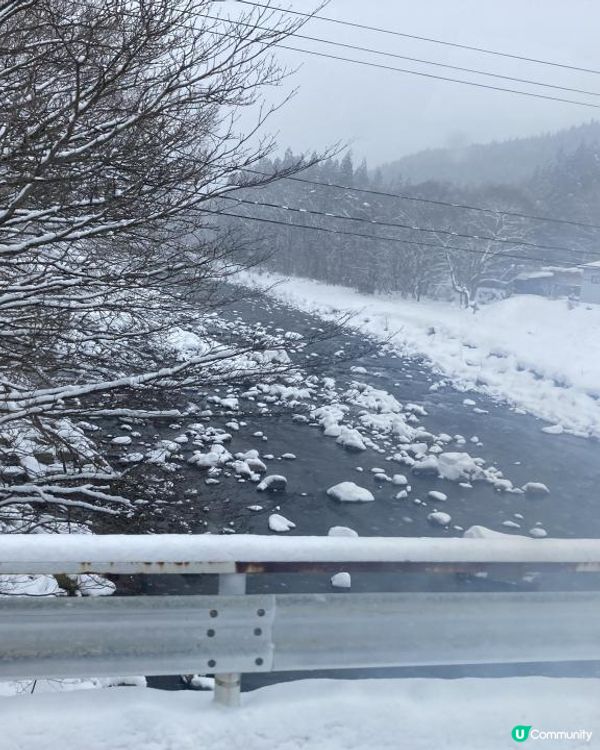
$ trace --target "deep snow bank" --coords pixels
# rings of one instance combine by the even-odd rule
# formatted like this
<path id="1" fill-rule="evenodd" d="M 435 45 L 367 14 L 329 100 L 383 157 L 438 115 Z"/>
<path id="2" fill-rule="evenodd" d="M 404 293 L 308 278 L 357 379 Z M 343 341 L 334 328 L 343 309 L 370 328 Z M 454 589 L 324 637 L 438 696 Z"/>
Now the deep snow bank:
<path id="1" fill-rule="evenodd" d="M 447 750 L 504 750 L 514 744 L 510 732 L 515 725 L 531 725 L 537 730 L 592 731 L 592 741 L 553 743 L 558 747 L 581 747 L 593 745 L 600 735 L 600 679 L 505 678 L 444 680 L 426 679 L 344 681 L 310 680 L 281 684 L 244 694 L 242 708 L 229 711 L 211 704 L 211 693 L 173 692 L 124 687 L 40 695 L 26 695 L 0 699 L 3 750 L 115 750 L 119 748 L 130 750 L 196 750 L 201 747 L 222 750 L 317 750 L 398 750 L 401 746 L 417 750 L 440 748 Z"/>
<path id="2" fill-rule="evenodd" d="M 245 272 L 239 275 L 240 283 L 253 286 L 267 286 L 279 282 L 267 292 L 279 300 L 306 311 L 329 317 L 342 310 L 356 313 L 350 325 L 378 338 L 389 338 L 401 354 L 427 356 L 438 372 L 450 378 L 459 388 L 480 390 L 552 423 L 555 433 L 565 430 L 578 435 L 600 437 L 600 306 L 581 305 L 570 308 L 566 301 L 521 295 L 482 307 L 476 314 L 445 303 L 430 301 L 415 302 L 391 295 L 386 296 L 364 295 L 350 289 L 299 278 L 287 278 L 272 274 L 259 275 Z"/>

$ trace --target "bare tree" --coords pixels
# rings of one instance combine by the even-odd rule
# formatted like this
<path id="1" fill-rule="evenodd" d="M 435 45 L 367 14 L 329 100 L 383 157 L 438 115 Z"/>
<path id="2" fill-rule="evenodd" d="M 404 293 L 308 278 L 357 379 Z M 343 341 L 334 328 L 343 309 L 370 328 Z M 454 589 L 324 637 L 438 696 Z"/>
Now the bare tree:
<path id="1" fill-rule="evenodd" d="M 156 388 L 215 383 L 239 378 L 252 364 L 253 341 L 236 348 L 215 345 L 181 362 L 163 350 L 160 363 L 152 344 L 187 312 L 212 303 L 216 285 L 235 261 L 230 244 L 212 233 L 214 199 L 234 191 L 239 177 L 268 154 L 274 143 L 260 134 L 271 109 L 260 105 L 263 88 L 279 84 L 284 74 L 272 57 L 272 48 L 300 25 L 269 8 L 252 9 L 233 21 L 218 16 L 219 4 L 204 0 L 8 0 L 0 5 L 0 451 L 9 464 L 17 456 L 22 471 L 6 471 L 0 486 L 0 508 L 15 504 L 55 504 L 119 512 L 129 501 L 109 493 L 108 483 L 115 472 L 69 420 L 73 417 L 122 413 L 127 399 Z M 64 465 L 60 473 L 40 473 L 30 449 L 39 440 L 51 446 Z M 258 113 L 253 125 L 240 130 L 239 115 L 245 108 Z M 140 416 L 156 414 L 143 408 L 126 410 Z"/>
<path id="2" fill-rule="evenodd" d="M 524 219 L 512 214 L 504 214 L 499 211 L 518 212 L 522 207 L 522 197 L 511 188 L 488 188 L 487 193 L 495 211 L 488 213 L 464 211 L 459 219 L 449 218 L 446 224 L 446 233 L 436 235 L 445 256 L 453 290 L 458 294 L 461 305 L 475 309 L 479 289 L 486 284 L 502 285 L 513 279 L 523 264 L 519 256 L 526 255 L 523 243 L 531 240 L 532 226 Z M 452 236 L 453 231 L 456 235 L 468 234 L 472 237 Z"/>

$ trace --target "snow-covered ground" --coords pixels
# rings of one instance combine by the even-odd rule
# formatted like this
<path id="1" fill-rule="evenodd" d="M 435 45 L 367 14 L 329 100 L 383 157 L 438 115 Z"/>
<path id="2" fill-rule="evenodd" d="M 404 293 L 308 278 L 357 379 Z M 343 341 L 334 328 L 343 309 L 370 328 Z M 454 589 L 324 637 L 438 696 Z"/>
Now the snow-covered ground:
<path id="1" fill-rule="evenodd" d="M 210 692 L 165 692 L 143 688 L 124 687 L 40 695 L 25 695 L 0 699 L 3 750 L 186 750 L 210 748 L 229 750 L 394 750 L 406 747 L 416 750 L 443 748 L 447 750 L 499 750 L 514 746 L 510 731 L 517 725 L 532 726 L 531 734 L 551 731 L 566 732 L 581 739 L 554 740 L 551 745 L 557 748 L 592 747 L 600 735 L 600 679 L 508 678 L 443 680 L 425 679 L 348 681 L 308 680 L 271 686 L 244 695 L 241 709 L 226 709 L 212 705 Z"/>
<path id="2" fill-rule="evenodd" d="M 550 422 L 545 431 L 557 433 L 564 431 L 583 436 L 600 437 L 600 306 L 586 305 L 571 306 L 566 300 L 551 300 L 531 295 L 516 296 L 482 307 L 476 314 L 447 303 L 428 301 L 417 302 L 396 296 L 363 295 L 353 290 L 305 279 L 244 272 L 238 277 L 241 284 L 269 287 L 268 294 L 297 308 L 329 318 L 344 310 L 355 313 L 350 325 L 378 338 L 389 340 L 399 352 L 409 355 L 423 355 L 430 359 L 435 369 L 459 388 L 479 390 Z"/>

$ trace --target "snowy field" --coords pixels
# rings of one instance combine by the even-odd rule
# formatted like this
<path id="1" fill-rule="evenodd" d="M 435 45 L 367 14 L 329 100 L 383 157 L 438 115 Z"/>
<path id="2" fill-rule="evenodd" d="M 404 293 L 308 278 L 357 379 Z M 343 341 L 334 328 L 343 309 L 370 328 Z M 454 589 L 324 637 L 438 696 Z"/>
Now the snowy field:
<path id="1" fill-rule="evenodd" d="M 351 326 L 382 340 L 388 340 L 401 354 L 426 356 L 437 371 L 459 388 L 484 392 L 548 422 L 542 429 L 550 434 L 565 431 L 585 437 L 600 437 L 600 306 L 582 305 L 571 307 L 566 300 L 551 300 L 531 295 L 517 296 L 482 307 L 476 314 L 447 303 L 428 301 L 417 302 L 396 296 L 363 295 L 351 289 L 299 278 L 287 278 L 274 274 L 253 274 L 245 272 L 238 277 L 241 284 L 264 287 L 275 284 L 267 293 L 294 307 L 329 318 L 343 311 L 353 312 Z"/>
<path id="2" fill-rule="evenodd" d="M 378 750 L 409 748 L 413 750 L 503 750 L 515 745 L 510 735 L 514 725 L 531 725 L 533 730 L 566 732 L 581 739 L 558 739 L 549 743 L 556 748 L 593 747 L 600 734 L 600 679 L 510 678 L 490 680 L 474 679 L 444 680 L 422 679 L 345 681 L 309 680 L 272 686 L 244 695 L 240 710 L 212 706 L 210 692 L 165 692 L 143 688 L 124 687 L 55 694 L 29 695 L 0 699 L 3 750 L 204 750 Z M 583 738 L 583 731 L 592 733 L 591 741 Z"/>

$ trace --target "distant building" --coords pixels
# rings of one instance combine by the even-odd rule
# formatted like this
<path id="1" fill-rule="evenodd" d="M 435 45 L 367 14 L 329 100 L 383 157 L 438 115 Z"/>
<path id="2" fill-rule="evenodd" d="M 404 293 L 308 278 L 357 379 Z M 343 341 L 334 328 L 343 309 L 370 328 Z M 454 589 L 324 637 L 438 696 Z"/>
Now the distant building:
<path id="1" fill-rule="evenodd" d="M 564 297 L 575 297 L 579 295 L 583 273 L 582 268 L 578 267 L 565 268 L 548 266 L 535 271 L 522 272 L 512 282 L 512 291 L 517 294 L 532 294 L 551 298 Z"/>
<path id="2" fill-rule="evenodd" d="M 581 288 L 580 301 L 586 303 L 591 303 L 600 304 L 600 261 L 586 264 L 582 266 L 583 276 Z"/>

